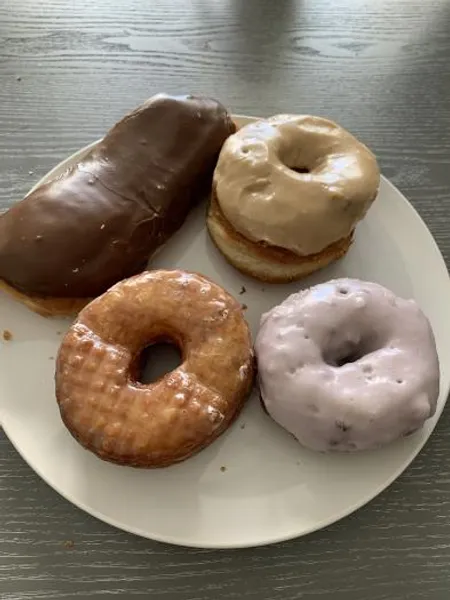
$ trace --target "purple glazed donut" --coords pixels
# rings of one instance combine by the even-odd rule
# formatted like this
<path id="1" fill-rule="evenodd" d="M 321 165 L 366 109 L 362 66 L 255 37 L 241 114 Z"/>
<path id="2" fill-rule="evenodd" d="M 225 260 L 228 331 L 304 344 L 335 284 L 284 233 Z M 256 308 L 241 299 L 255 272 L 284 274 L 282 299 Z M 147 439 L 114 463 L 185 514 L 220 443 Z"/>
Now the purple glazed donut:
<path id="1" fill-rule="evenodd" d="M 255 342 L 261 397 L 268 414 L 279 424 L 296 437 L 303 446 L 319 451 L 352 451 L 372 449 L 387 444 L 420 428 L 435 413 L 439 390 L 439 365 L 434 336 L 429 322 L 414 300 L 401 299 L 379 284 L 349 279 L 336 279 L 290 296 L 281 304 L 262 316 L 260 329 Z"/>

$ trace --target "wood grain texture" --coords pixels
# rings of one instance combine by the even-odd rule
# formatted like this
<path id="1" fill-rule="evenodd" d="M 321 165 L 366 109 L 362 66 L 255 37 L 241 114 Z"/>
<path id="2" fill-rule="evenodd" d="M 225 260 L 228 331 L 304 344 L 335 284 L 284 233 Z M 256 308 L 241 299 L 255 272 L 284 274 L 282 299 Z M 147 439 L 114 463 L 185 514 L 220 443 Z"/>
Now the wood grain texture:
<path id="1" fill-rule="evenodd" d="M 101 135 L 118 117 L 156 91 L 190 91 L 216 95 L 235 112 L 265 115 L 281 111 L 312 112 L 336 119 L 370 145 L 377 154 L 383 171 L 412 201 L 434 233 L 449 265 L 450 257 L 450 110 L 450 3 L 446 0 L 225 0 L 41 0 L 0 0 L 0 207 L 5 208 L 62 158 Z M 0 436 L 0 596 L 1 600 L 133 597 L 177 600 L 298 599 L 369 600 L 444 600 L 450 596 L 450 417 L 447 409 L 424 452 L 392 487 L 362 510 L 325 531 L 289 543 L 249 551 L 217 552 L 174 548 L 123 534 L 89 517 L 59 497 L 26 466 L 5 438 Z"/>

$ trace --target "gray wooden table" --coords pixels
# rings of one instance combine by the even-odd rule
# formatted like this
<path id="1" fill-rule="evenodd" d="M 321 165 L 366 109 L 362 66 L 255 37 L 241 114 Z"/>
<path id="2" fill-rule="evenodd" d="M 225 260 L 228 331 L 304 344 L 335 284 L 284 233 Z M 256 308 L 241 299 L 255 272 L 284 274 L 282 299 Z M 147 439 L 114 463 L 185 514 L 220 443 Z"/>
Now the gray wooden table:
<path id="1" fill-rule="evenodd" d="M 433 232 L 446 258 L 450 262 L 450 2 L 446 0 L 67 0 L 0 0 L 0 208 L 20 198 L 38 178 L 69 153 L 99 137 L 119 116 L 157 91 L 206 93 L 216 96 L 237 113 L 265 115 L 286 111 L 318 113 L 337 120 L 367 142 L 378 155 L 383 172 L 411 199 Z M 249 551 L 221 552 L 188 550 L 154 543 L 122 533 L 88 516 L 64 501 L 35 475 L 0 433 L 0 598 L 9 600 L 132 597 L 190 600 L 242 599 L 393 600 L 414 599 L 445 600 L 450 595 L 450 413 L 447 409 L 424 452 L 394 485 L 364 509 L 326 530 L 297 541 Z"/>

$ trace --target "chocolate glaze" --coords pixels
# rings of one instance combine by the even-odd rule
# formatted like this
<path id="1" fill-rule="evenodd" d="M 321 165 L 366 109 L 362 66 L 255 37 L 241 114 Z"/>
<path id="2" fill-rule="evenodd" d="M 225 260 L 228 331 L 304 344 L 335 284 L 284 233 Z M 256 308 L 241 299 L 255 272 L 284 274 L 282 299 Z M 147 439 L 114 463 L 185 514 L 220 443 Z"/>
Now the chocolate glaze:
<path id="1" fill-rule="evenodd" d="M 65 297 L 88 297 L 98 295 L 117 281 L 143 270 L 151 254 L 181 226 L 189 210 L 211 182 L 212 173 L 223 142 L 235 129 L 225 108 L 213 99 L 188 96 L 176 97 L 160 94 L 150 99 L 115 125 L 98 145 L 82 160 L 60 177 L 41 186 L 0 216 L 0 277 L 17 289 L 30 295 Z"/>

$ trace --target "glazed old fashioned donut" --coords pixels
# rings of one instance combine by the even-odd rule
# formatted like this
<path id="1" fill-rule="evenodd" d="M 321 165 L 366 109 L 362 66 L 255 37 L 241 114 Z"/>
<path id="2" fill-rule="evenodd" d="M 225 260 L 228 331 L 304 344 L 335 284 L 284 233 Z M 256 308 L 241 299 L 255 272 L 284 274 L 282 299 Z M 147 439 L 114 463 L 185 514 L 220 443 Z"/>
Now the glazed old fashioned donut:
<path id="1" fill-rule="evenodd" d="M 280 282 L 298 279 L 326 266 L 346 253 L 351 243 L 354 229 L 376 198 L 380 179 L 379 169 L 374 154 L 350 133 L 332 121 L 315 116 L 279 115 L 250 123 L 228 138 L 222 148 L 213 178 L 213 192 L 208 217 L 208 229 L 217 247 L 234 266 L 245 273 L 265 281 Z"/>
<path id="2" fill-rule="evenodd" d="M 239 303 L 220 287 L 205 277 L 192 273 L 162 270 L 143 273 L 117 284 L 83 309 L 63 340 L 58 354 L 56 370 L 56 395 L 63 422 L 80 444 L 101 458 L 115 463 L 137 467 L 162 467 L 184 460 L 208 445 L 224 431 L 238 414 L 251 388 L 253 376 L 253 354 L 250 334 Z M 137 368 L 142 350 L 158 340 L 167 340 L 179 347 L 183 364 L 150 385 L 139 384 Z"/>
<path id="3" fill-rule="evenodd" d="M 262 401 L 269 415 L 298 439 L 302 445 L 318 451 L 350 451 L 371 449 L 387 444 L 420 428 L 435 413 L 439 390 L 439 365 L 434 336 L 429 322 L 414 300 L 401 299 L 379 284 L 349 279 L 337 279 L 290 296 L 281 304 L 263 316 L 255 344 Z"/>

